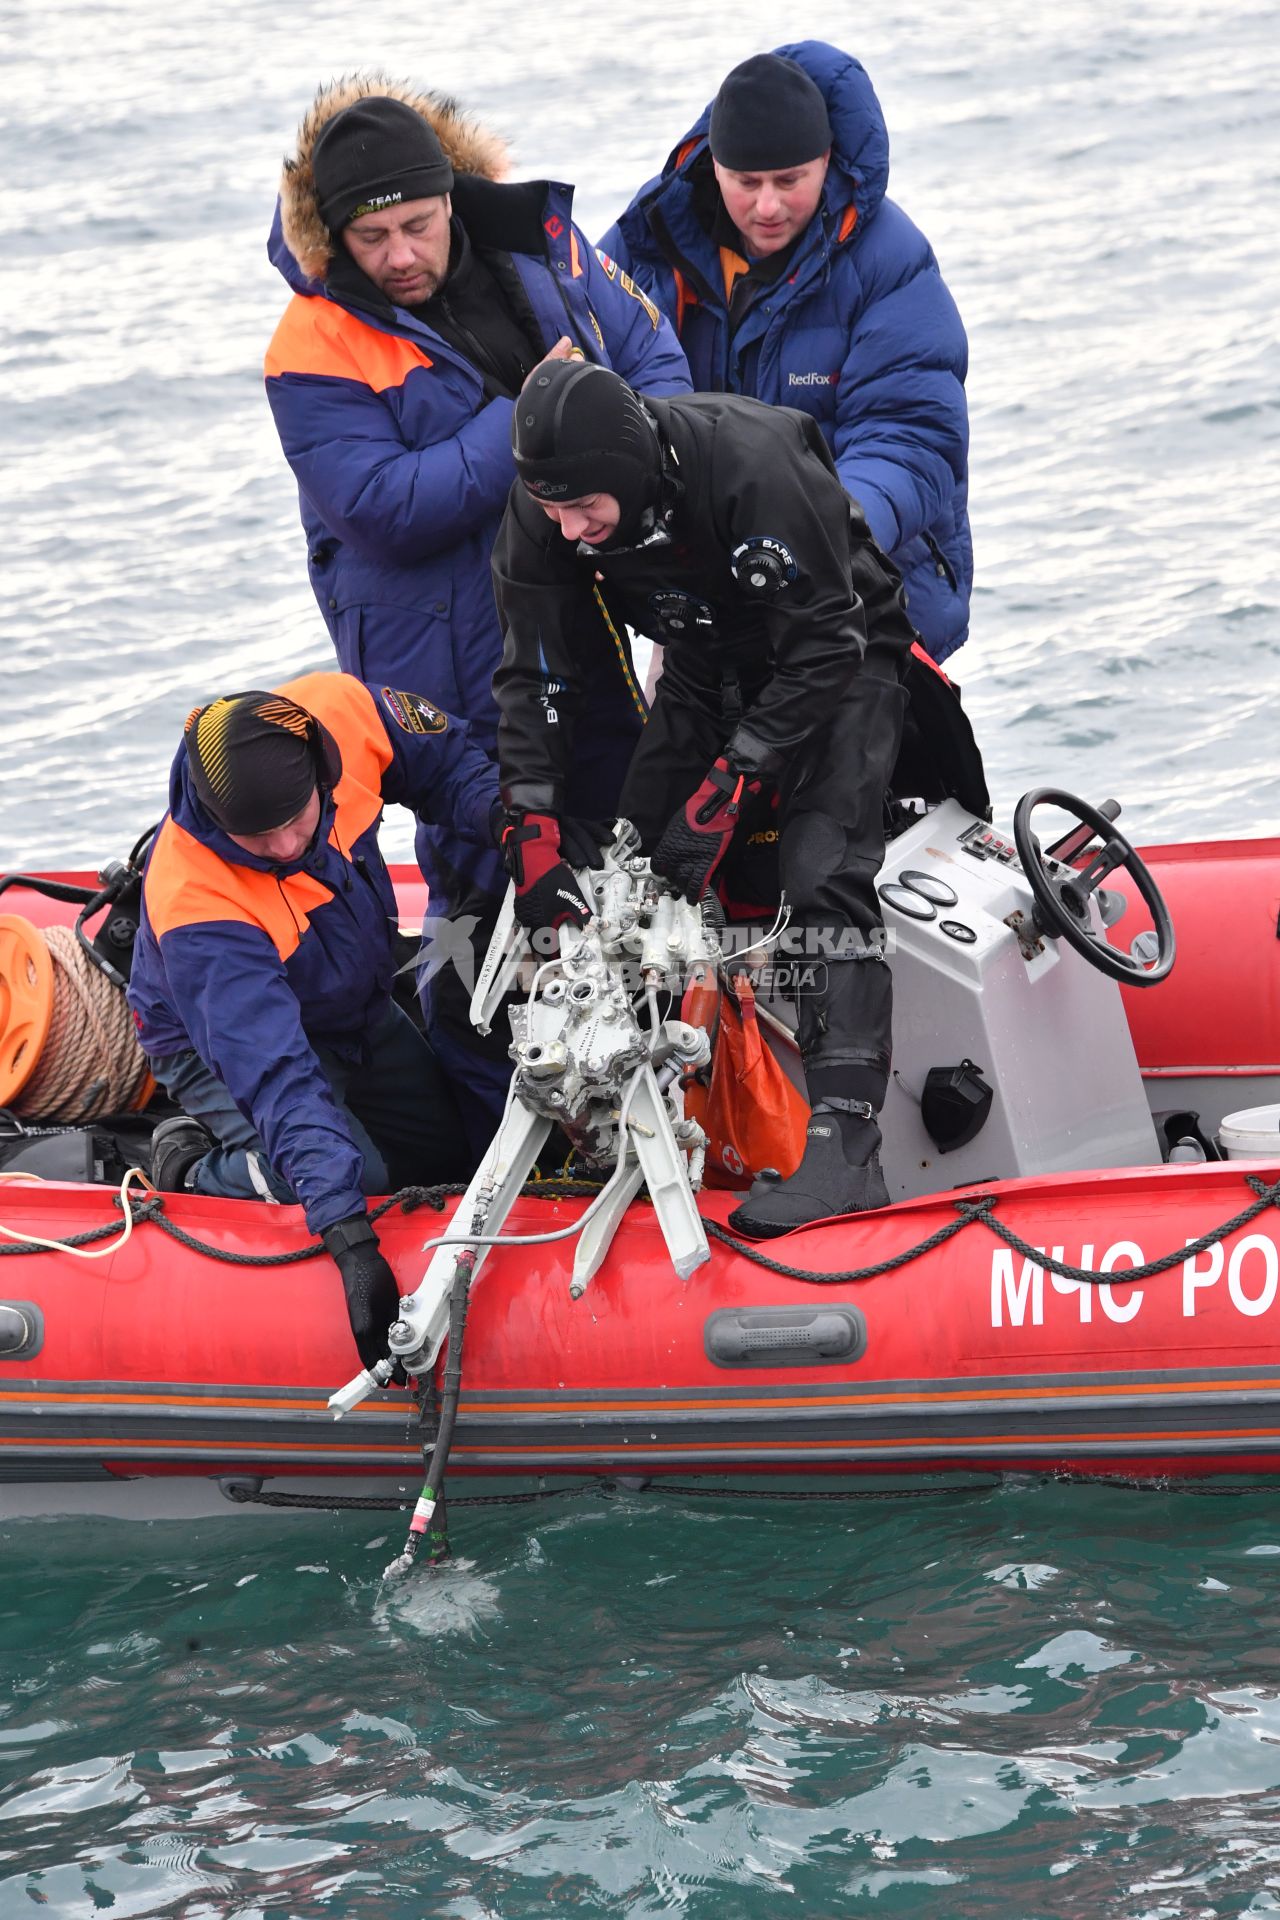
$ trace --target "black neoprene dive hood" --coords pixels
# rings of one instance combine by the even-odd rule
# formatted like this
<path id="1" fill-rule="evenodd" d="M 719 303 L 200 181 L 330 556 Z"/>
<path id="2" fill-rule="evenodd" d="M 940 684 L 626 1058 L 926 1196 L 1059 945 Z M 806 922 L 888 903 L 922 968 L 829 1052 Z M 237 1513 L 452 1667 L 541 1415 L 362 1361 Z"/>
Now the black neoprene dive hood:
<path id="1" fill-rule="evenodd" d="M 626 545 L 638 536 L 644 516 L 659 500 L 663 470 L 662 449 L 653 421 L 632 389 L 616 373 L 593 363 L 562 361 L 538 367 L 518 396 L 513 413 L 512 443 L 517 471 L 526 489 L 539 500 L 554 504 L 576 501 L 593 494 L 608 494 L 618 501 L 621 519 L 613 541 Z"/>

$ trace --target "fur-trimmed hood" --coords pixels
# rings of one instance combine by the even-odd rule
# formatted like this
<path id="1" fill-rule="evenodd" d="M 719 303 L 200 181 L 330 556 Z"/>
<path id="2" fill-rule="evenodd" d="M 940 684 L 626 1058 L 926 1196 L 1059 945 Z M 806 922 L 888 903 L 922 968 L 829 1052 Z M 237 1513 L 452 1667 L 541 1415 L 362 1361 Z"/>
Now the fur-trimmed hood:
<path id="1" fill-rule="evenodd" d="M 333 236 L 321 217 L 312 167 L 314 148 L 322 129 L 339 113 L 363 97 L 389 96 L 415 109 L 433 129 L 456 173 L 476 175 L 499 182 L 508 171 L 508 150 L 500 137 L 465 117 L 457 102 L 447 96 L 431 93 L 376 72 L 346 75 L 319 89 L 299 128 L 295 153 L 284 161 L 280 187 L 280 217 L 284 240 L 302 273 L 313 282 L 323 281 L 336 251 Z"/>

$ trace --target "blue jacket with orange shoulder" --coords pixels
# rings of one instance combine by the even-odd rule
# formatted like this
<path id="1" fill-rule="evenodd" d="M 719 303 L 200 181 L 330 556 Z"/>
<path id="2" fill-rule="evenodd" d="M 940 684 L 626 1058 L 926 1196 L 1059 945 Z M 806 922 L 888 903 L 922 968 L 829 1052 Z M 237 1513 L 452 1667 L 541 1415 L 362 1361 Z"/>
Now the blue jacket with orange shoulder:
<path id="1" fill-rule="evenodd" d="M 749 263 L 722 242 L 724 217 L 708 148 L 709 107 L 600 243 L 603 251 L 632 272 L 676 326 L 698 391 L 730 391 L 800 410 L 818 421 L 847 492 L 859 503 L 874 537 L 902 573 L 910 618 L 935 661 L 945 660 L 967 637 L 973 567 L 968 508 L 967 340 L 963 324 L 926 237 L 887 195 L 890 141 L 871 81 L 858 60 L 821 41 L 807 41 L 774 49 L 804 67 L 826 99 L 834 142 L 821 202 L 776 282 L 733 289 Z"/>
<path id="2" fill-rule="evenodd" d="M 194 1049 L 258 1130 L 271 1161 L 298 1194 L 314 1232 L 363 1210 L 362 1160 L 310 1043 L 356 1055 L 368 1020 L 386 1006 L 394 974 L 395 895 L 376 837 L 384 801 L 400 802 L 449 823 L 477 845 L 490 845 L 490 814 L 497 797 L 496 772 L 462 726 L 425 698 L 389 687 L 375 690 L 342 673 L 320 673 L 298 678 L 280 690 L 314 715 L 331 737 L 341 769 L 331 788 L 321 782 L 322 814 L 316 837 L 300 861 L 282 868 L 239 847 L 202 808 L 191 779 L 184 741 L 170 771 L 170 809 L 150 850 L 128 997 L 144 1050 L 156 1060 Z"/>
<path id="3" fill-rule="evenodd" d="M 497 719 L 490 686 L 503 650 L 490 578 L 490 556 L 514 474 L 511 440 L 513 399 L 496 392 L 459 347 L 372 288 L 356 302 L 345 271 L 333 285 L 334 241 L 319 216 L 309 156 L 328 119 L 369 88 L 347 82 L 322 93 L 303 124 L 296 157 L 287 167 L 268 252 L 294 293 L 265 356 L 267 393 L 284 451 L 297 480 L 313 588 L 343 669 L 365 680 L 428 686 L 446 709 L 466 719 L 480 747 L 495 749 Z M 530 334 L 548 350 L 562 334 L 645 392 L 688 391 L 688 367 L 669 324 L 640 290 L 607 273 L 571 218 L 572 188 L 548 182 L 506 184 L 489 177 L 503 165 L 499 144 L 441 103 L 389 86 L 432 123 L 456 171 L 452 209 Z M 589 740 L 575 811 L 607 812 L 635 737 L 637 715 L 616 661 L 605 707 Z M 494 891 L 503 884 L 499 863 L 453 847 L 438 827 L 419 836 L 418 854 L 438 904 L 456 903 L 455 862 Z"/>

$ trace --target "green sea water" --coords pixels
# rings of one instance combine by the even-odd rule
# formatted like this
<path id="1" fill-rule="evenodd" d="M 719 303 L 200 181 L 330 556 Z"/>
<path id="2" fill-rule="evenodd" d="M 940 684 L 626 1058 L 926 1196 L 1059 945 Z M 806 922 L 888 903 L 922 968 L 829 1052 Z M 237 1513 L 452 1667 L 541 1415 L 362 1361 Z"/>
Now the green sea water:
<path id="1" fill-rule="evenodd" d="M 454 1509 L 454 1560 L 390 1589 L 380 1579 L 404 1525 L 388 1514 L 243 1515 L 196 1522 L 17 1521 L 0 1533 L 0 1920 L 46 1908 L 60 1916 L 374 1917 L 689 1916 L 841 1915 L 1206 1917 L 1280 1912 L 1280 1662 L 1272 1623 L 1280 1593 L 1280 1517 L 1274 1495 L 1145 1491 L 1025 1480 L 906 1497 L 785 1501 L 599 1489 L 527 1506 Z"/>

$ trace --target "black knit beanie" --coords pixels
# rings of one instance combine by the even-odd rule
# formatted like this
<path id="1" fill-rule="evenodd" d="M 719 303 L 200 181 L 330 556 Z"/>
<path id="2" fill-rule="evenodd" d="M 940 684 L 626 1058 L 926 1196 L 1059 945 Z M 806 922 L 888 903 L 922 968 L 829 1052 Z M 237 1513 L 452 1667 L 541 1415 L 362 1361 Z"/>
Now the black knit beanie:
<path id="1" fill-rule="evenodd" d="M 713 104 L 709 128 L 709 144 L 714 161 L 736 172 L 766 172 L 798 167 L 827 153 L 833 141 L 824 95 L 803 68 L 790 58 L 767 52 L 746 60 L 726 75 Z"/>
<path id="2" fill-rule="evenodd" d="M 312 165 L 321 219 L 335 236 L 356 217 L 407 201 L 440 196 L 452 190 L 454 172 L 432 127 L 418 110 L 392 97 L 370 96 L 356 102 L 329 121 L 315 143 Z"/>
<path id="3" fill-rule="evenodd" d="M 291 699 L 277 693 L 257 690 L 221 697 L 191 713 L 183 730 L 192 781 L 201 805 L 219 827 L 231 835 L 250 836 L 267 833 L 295 818 L 304 808 L 317 787 L 321 766 L 321 729 L 313 716 Z"/>
<path id="4" fill-rule="evenodd" d="M 603 492 L 617 499 L 621 512 L 615 540 L 624 541 L 636 532 L 646 508 L 656 505 L 661 488 L 662 456 L 656 429 L 633 390 L 613 371 L 592 363 L 563 361 L 543 364 L 530 376 L 515 403 L 512 438 L 517 473 L 528 491 L 541 501 L 556 504 Z"/>

